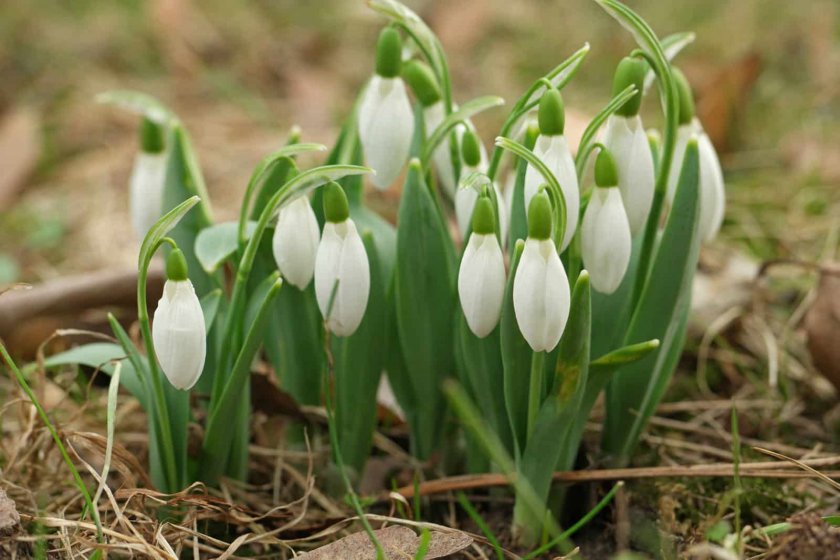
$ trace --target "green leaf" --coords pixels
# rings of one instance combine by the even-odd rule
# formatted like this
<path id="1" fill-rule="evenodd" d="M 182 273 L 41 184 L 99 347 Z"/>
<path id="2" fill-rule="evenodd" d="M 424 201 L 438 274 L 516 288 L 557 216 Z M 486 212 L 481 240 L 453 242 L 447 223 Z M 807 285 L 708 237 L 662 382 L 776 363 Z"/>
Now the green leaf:
<path id="1" fill-rule="evenodd" d="M 371 231 L 363 231 L 362 235 L 369 261 L 371 282 L 369 299 L 363 320 L 355 333 L 348 337 L 333 337 L 332 345 L 335 362 L 335 411 L 337 435 L 343 460 L 360 475 L 369 455 L 377 413 L 377 391 L 387 350 L 380 344 L 387 325 L 387 306 L 384 280 L 374 239 Z"/>
<path id="2" fill-rule="evenodd" d="M 588 272 L 581 272 L 573 290 L 570 311 L 570 318 L 558 347 L 557 362 L 553 385 L 539 412 L 533 433 L 527 443 L 518 467 L 519 474 L 529 482 L 541 503 L 547 502 L 554 470 L 563 453 L 568 453 L 567 437 L 572 420 L 577 413 L 586 386 L 590 351 L 591 317 L 590 285 Z M 514 526 L 522 536 L 524 543 L 537 544 L 543 522 L 543 517 L 534 518 L 526 504 L 516 503 L 514 510 Z"/>
<path id="3" fill-rule="evenodd" d="M 231 221 L 213 225 L 201 230 L 196 237 L 195 244 L 195 255 L 202 268 L 209 273 L 216 272 L 220 266 L 235 253 L 238 247 L 238 222 Z M 254 231 L 257 223 L 248 220 L 245 230 L 247 240 Z"/>
<path id="4" fill-rule="evenodd" d="M 518 456 L 524 448 L 527 437 L 527 426 L 530 368 L 532 350 L 522 335 L 516 320 L 513 302 L 513 285 L 520 258 L 524 249 L 524 241 L 520 240 L 515 243 L 511 257 L 511 266 L 506 285 L 500 322 L 500 340 L 504 379 L 503 383 L 505 404 Z"/>
<path id="5" fill-rule="evenodd" d="M 688 144 L 674 202 L 653 261 L 650 277 L 643 289 L 627 333 L 625 344 L 633 344 L 657 338 L 662 341 L 661 348 L 642 359 L 621 369 L 611 380 L 607 394 L 607 415 L 604 433 L 603 447 L 617 465 L 626 463 L 639 438 L 642 429 L 655 408 L 669 380 L 676 362 L 671 354 L 681 348 L 684 329 L 683 317 L 690 302 L 692 280 L 696 269 L 700 242 L 697 227 L 699 208 L 699 162 L 696 140 Z"/>
<path id="6" fill-rule="evenodd" d="M 695 33 L 691 32 L 678 32 L 666 37 L 661 40 L 662 49 L 667 60 L 672 61 L 680 52 L 694 41 L 696 37 Z M 643 87 L 645 93 L 654 82 L 656 76 L 654 71 L 651 68 L 646 75 Z"/>
<path id="7" fill-rule="evenodd" d="M 651 352 L 659 348 L 660 344 L 659 340 L 654 339 L 640 343 L 629 345 L 609 353 L 591 362 L 590 368 L 607 368 L 616 367 L 634 362 L 643 358 Z"/>
<path id="8" fill-rule="evenodd" d="M 202 308 L 205 325 L 205 332 L 209 335 L 220 307 L 223 294 L 221 289 L 216 289 L 201 298 L 200 303 Z"/>
<path id="9" fill-rule="evenodd" d="M 399 210 L 397 237 L 396 278 L 396 316 L 400 342 L 418 410 L 408 413 L 413 417 L 412 430 L 418 458 L 425 459 L 437 446 L 443 425 L 445 405 L 440 388 L 443 380 L 454 373 L 453 352 L 453 321 L 455 301 L 455 275 L 454 250 L 435 203 L 423 178 L 423 170 L 416 159 L 410 163 Z"/>
<path id="10" fill-rule="evenodd" d="M 97 103 L 113 105 L 132 112 L 139 114 L 159 123 L 166 124 L 176 120 L 175 116 L 167 107 L 154 97 L 142 92 L 127 90 L 113 90 L 98 94 L 95 99 Z"/>

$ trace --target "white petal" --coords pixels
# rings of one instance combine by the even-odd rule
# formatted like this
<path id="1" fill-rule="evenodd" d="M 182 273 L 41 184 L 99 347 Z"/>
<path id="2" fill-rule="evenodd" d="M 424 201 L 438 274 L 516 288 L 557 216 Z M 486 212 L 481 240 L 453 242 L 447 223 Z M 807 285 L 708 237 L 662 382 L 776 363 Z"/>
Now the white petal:
<path id="1" fill-rule="evenodd" d="M 450 197 L 454 196 L 456 184 L 454 172 L 449 139 L 447 138 L 437 147 L 433 155 L 433 161 L 440 183 L 444 190 Z M 444 108 L 442 100 L 424 109 L 424 117 L 427 139 L 434 131 L 442 122 L 444 118 Z M 461 130 L 461 126 L 455 130 Z"/>
<path id="2" fill-rule="evenodd" d="M 471 222 L 471 219 L 478 196 L 477 191 L 473 188 L 461 188 L 460 185 L 455 194 L 455 207 L 457 224 L 462 237 L 466 235 L 467 230 Z"/>
<path id="3" fill-rule="evenodd" d="M 583 261 L 586 269 L 590 272 L 592 287 L 602 293 L 612 294 L 621 283 L 629 264 L 631 249 L 631 236 L 629 224 L 622 202 L 622 196 L 619 188 L 600 188 L 596 187 L 585 213 L 581 229 L 581 244 Z"/>
<path id="4" fill-rule="evenodd" d="M 669 174 L 667 193 L 667 200 L 669 205 L 673 205 L 674 198 L 688 143 L 694 133 L 694 130 L 691 124 L 682 125 L 678 128 L 673 159 Z"/>
<path id="5" fill-rule="evenodd" d="M 723 220 L 725 208 L 725 191 L 723 174 L 717 154 L 707 134 L 703 131 L 698 138 L 698 145 L 700 165 L 701 193 L 700 191 L 701 209 L 699 223 L 699 230 L 702 240 L 707 242 L 712 240 L 717 235 Z"/>
<path id="6" fill-rule="evenodd" d="M 373 76 L 366 90 L 359 111 L 359 134 L 366 160 L 369 166 L 376 170 L 376 175 L 372 176 L 373 183 L 378 189 L 383 190 L 390 186 L 398 176 L 408 158 L 414 127 L 413 113 L 402 79 Z"/>
<path id="7" fill-rule="evenodd" d="M 329 313 L 327 320 L 328 328 L 338 336 L 348 336 L 354 333 L 361 322 L 367 305 L 370 288 L 370 277 L 369 264 L 363 243 L 352 220 L 349 219 L 341 223 L 326 222 L 316 258 L 315 269 L 315 283 L 316 297 L 323 317 Z M 329 306 L 336 281 L 338 284 L 331 310 Z"/>
<path id="8" fill-rule="evenodd" d="M 458 284 L 459 295 L 465 318 L 471 330 L 476 336 L 483 338 L 492 332 L 499 320 L 503 301 L 505 286 L 505 272 L 503 255 L 495 234 L 472 234 L 464 254 L 459 271 Z"/>
<path id="9" fill-rule="evenodd" d="M 614 156 L 618 170 L 619 186 L 633 236 L 643 231 L 649 214 L 655 188 L 655 172 L 653 158 L 640 116 L 625 117 L 613 115 L 607 121 L 604 143 Z"/>
<path id="10" fill-rule="evenodd" d="M 284 277 L 293 285 L 302 290 L 306 288 L 313 276 L 315 263 L 315 256 L 318 248 L 320 237 L 318 222 L 307 196 L 301 196 L 284 206 L 280 211 L 273 238 L 273 253 L 278 268 Z"/>
<path id="11" fill-rule="evenodd" d="M 171 384 L 178 389 L 188 390 L 196 383 L 203 369 L 206 356 L 205 322 L 200 303 L 191 282 L 186 281 L 169 281 L 165 283 L 163 295 L 154 314 L 152 329 L 152 337 L 158 360 L 164 373 Z"/>
<path id="12" fill-rule="evenodd" d="M 541 136 L 537 140 L 534 151 L 535 155 L 540 158 L 556 178 L 559 183 L 565 199 L 567 213 L 566 218 L 566 227 L 561 248 L 562 251 L 568 246 L 577 228 L 580 208 L 580 202 L 579 185 L 574 162 L 566 139 L 563 135 L 553 136 Z M 526 213 L 532 197 L 538 192 L 539 187 L 545 184 L 544 177 L 534 168 L 530 166 L 526 169 L 525 186 L 525 203 Z"/>
<path id="13" fill-rule="evenodd" d="M 550 351 L 554 349 L 563 333 L 568 318 L 570 306 L 570 290 L 567 276 L 552 241 L 528 239 L 518 266 L 514 283 L 513 301 L 516 319 L 523 336 L 534 351 Z"/>
<path id="14" fill-rule="evenodd" d="M 166 169 L 166 156 L 165 152 L 153 154 L 140 151 L 137 155 L 130 180 L 130 211 L 132 226 L 137 238 L 142 240 L 153 225 L 162 215 L 162 200 Z"/>

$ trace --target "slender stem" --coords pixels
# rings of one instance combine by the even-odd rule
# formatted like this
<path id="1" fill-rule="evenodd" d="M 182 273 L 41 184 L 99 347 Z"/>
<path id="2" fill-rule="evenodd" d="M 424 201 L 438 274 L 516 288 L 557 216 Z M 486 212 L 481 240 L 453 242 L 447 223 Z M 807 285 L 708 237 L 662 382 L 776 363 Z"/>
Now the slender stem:
<path id="1" fill-rule="evenodd" d="M 533 352 L 532 357 L 529 389 L 528 410 L 527 433 L 529 439 L 533 432 L 537 417 L 541 404 L 544 381 L 544 372 L 545 352 Z"/>

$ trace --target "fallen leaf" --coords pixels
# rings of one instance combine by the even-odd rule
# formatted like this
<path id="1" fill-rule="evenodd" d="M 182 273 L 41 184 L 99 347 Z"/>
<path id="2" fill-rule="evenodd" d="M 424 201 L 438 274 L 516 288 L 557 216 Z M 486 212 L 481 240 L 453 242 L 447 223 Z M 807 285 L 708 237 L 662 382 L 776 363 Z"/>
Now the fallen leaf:
<path id="1" fill-rule="evenodd" d="M 840 298 L 840 265 L 834 264 L 827 267 L 821 274 L 817 288 L 816 297 L 805 317 L 804 325 L 808 341 L 808 348 L 815 366 L 840 391 Z"/>
<path id="2" fill-rule="evenodd" d="M 35 168 L 41 151 L 40 123 L 39 115 L 30 109 L 21 108 L 12 111 L 6 115 L 0 124 L 0 167 L 3 171 L 0 175 L 0 211 L 7 209 Z"/>
<path id="3" fill-rule="evenodd" d="M 376 550 L 367 533 L 363 531 L 355 533 L 302 555 L 299 557 L 308 560 L 376 560 Z M 420 538 L 413 530 L 403 526 L 390 526 L 373 532 L 389 558 L 414 558 L 420 543 Z M 464 533 L 455 531 L 451 532 L 431 531 L 428 551 L 424 558 L 430 560 L 437 558 L 444 558 L 462 550 L 472 544 L 472 538 Z"/>
<path id="4" fill-rule="evenodd" d="M 15 502 L 9 498 L 4 490 L 0 489 L 0 534 L 7 534 L 16 529 L 20 521 L 20 518 L 16 508 Z"/>

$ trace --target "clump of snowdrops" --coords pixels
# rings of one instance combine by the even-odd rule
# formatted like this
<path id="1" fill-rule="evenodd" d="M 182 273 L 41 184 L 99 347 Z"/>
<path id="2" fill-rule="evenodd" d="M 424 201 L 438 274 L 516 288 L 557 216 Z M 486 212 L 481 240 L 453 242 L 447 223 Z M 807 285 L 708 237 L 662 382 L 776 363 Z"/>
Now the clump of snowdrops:
<path id="1" fill-rule="evenodd" d="M 92 344 L 52 358 L 47 364 L 81 362 L 97 365 L 124 357 L 120 380 L 148 411 L 152 479 L 161 490 L 174 491 L 197 479 L 212 485 L 221 477 L 247 477 L 251 365 L 260 355 L 272 365 L 281 387 L 302 404 L 328 406 L 335 459 L 346 473 L 360 472 L 370 453 L 378 388 L 386 375 L 411 431 L 410 452 L 430 465 L 461 465 L 472 471 L 498 470 L 512 477 L 516 498 L 512 531 L 524 546 L 558 530 L 550 514 L 563 507 L 550 496 L 552 471 L 573 469 L 585 422 L 596 399 L 606 390 L 606 417 L 602 445 L 603 459 L 618 466 L 628 462 L 645 424 L 662 396 L 682 349 L 692 281 L 701 241 L 713 239 L 722 222 L 724 204 L 723 181 L 717 156 L 694 113 L 691 88 L 670 60 L 693 39 L 690 33 L 660 39 L 639 16 L 616 0 L 595 0 L 633 35 L 639 47 L 617 64 L 610 102 L 593 118 L 576 149 L 566 140 L 563 94 L 590 51 L 587 44 L 540 78 L 512 105 L 489 154 L 471 119 L 504 103 L 492 95 L 456 104 L 445 54 L 436 36 L 416 14 L 394 0 L 370 0 L 370 6 L 390 20 L 377 42 L 374 70 L 323 165 L 300 170 L 297 156 L 328 148 L 300 141 L 301 131 L 293 130 L 286 145 L 265 158 L 252 173 L 237 222 L 214 222 L 197 159 L 181 121 L 157 101 L 137 92 L 110 92 L 100 100 L 142 113 L 141 143 L 130 185 L 132 224 L 141 239 L 137 298 L 142 350 L 115 319 L 110 320 L 119 344 Z M 382 191 L 402 187 L 396 227 L 365 206 L 365 182 Z M 165 252 L 167 281 L 151 321 L 147 310 L 146 280 L 150 263 L 158 252 Z M 639 112 L 653 83 L 663 111 L 659 131 L 646 129 Z M 204 418 L 200 452 L 188 455 L 187 424 Z"/>

